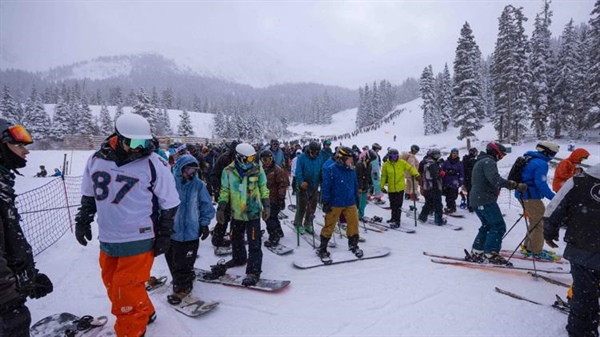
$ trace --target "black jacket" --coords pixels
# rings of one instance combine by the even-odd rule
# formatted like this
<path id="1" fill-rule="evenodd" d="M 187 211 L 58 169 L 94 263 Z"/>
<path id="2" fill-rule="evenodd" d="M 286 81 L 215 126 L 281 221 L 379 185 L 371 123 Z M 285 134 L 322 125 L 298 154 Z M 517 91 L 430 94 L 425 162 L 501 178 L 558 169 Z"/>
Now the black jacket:
<path id="1" fill-rule="evenodd" d="M 371 162 L 368 162 L 361 160 L 356 164 L 355 169 L 356 173 L 358 182 L 358 187 L 363 193 L 368 191 L 373 185 L 371 171 Z"/>
<path id="2" fill-rule="evenodd" d="M 567 181 L 548 205 L 544 217 L 544 238 L 548 240 L 558 240 L 560 226 L 566 226 L 564 240 L 567 244 L 563 256 L 572 263 L 578 264 L 596 270 L 600 270 L 600 163 L 588 169 L 586 173 L 577 175 Z"/>
<path id="3" fill-rule="evenodd" d="M 16 274 L 20 274 L 26 270 L 33 270 L 35 266 L 33 258 L 32 249 L 25 237 L 19 223 L 19 215 L 15 205 L 14 174 L 9 170 L 0 166 L 0 271 L 0 304 L 9 303 L 19 299 L 23 299 L 17 290 L 16 283 Z"/>

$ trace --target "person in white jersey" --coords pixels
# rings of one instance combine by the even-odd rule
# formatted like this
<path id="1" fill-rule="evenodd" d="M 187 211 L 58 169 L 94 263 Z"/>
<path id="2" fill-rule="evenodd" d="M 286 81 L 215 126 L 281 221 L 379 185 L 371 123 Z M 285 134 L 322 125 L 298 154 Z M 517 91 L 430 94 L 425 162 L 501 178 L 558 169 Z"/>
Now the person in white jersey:
<path id="1" fill-rule="evenodd" d="M 155 309 L 145 289 L 145 282 L 150 276 L 150 271 L 155 257 L 166 252 L 170 246 L 175 214 L 180 201 L 173 176 L 168 163 L 153 151 L 151 129 L 147 120 L 140 115 L 132 114 L 124 114 L 115 121 L 115 132 L 105 140 L 100 149 L 88 159 L 83 176 L 81 206 L 76 217 L 76 228 L 75 235 L 79 243 L 85 246 L 92 238 L 91 224 L 97 212 L 98 236 L 100 243 L 100 254 L 99 258 L 102 279 L 112 306 L 111 312 L 116 316 L 115 331 L 118 337 L 136 337 L 145 336 L 147 326 L 156 319 Z"/>

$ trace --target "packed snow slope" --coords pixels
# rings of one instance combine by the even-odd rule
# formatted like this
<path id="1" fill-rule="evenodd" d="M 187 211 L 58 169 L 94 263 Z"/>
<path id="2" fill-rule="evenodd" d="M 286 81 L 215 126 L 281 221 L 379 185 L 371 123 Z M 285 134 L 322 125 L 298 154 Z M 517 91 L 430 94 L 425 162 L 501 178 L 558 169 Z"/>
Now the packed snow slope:
<path id="1" fill-rule="evenodd" d="M 278 256 L 263 248 L 262 278 L 291 280 L 292 284 L 278 294 L 195 282 L 193 294 L 204 299 L 221 301 L 219 307 L 205 316 L 192 319 L 177 313 L 166 301 L 166 295 L 151 295 L 159 318 L 148 329 L 147 336 L 487 336 L 568 336 L 564 328 L 568 316 L 548 307 L 542 307 L 497 294 L 494 290 L 495 286 L 525 295 L 534 300 L 551 305 L 555 294 L 565 295 L 566 289 L 536 279 L 521 271 L 487 270 L 434 264 L 421 252 L 426 251 L 455 256 L 463 256 L 463 249 L 470 249 L 480 223 L 475 215 L 459 209 L 464 219 L 448 218 L 451 223 L 463 226 L 463 231 L 418 224 L 414 235 L 389 230 L 382 233 L 359 230 L 366 242 L 359 244 L 364 247 L 388 246 L 393 251 L 388 257 L 304 270 L 294 269 L 291 261 L 313 256 L 314 252 L 303 239 L 297 248 L 295 234 L 286 226 L 282 226 L 285 233 L 282 243 L 296 249 L 291 255 Z M 49 275 L 55 286 L 55 291 L 43 299 L 28 301 L 34 321 L 57 312 L 110 316 L 110 305 L 100 278 L 97 240 L 82 248 L 69 231 L 62 239 L 36 258 L 37 268 Z M 380 129 L 343 141 L 344 145 L 356 144 L 360 147 L 377 142 L 383 146 L 407 150 L 411 144 L 418 144 L 424 150 L 436 146 L 447 152 L 452 147 L 459 147 L 461 157 L 465 152 L 465 143 L 456 139 L 456 130 L 433 136 L 422 136 L 422 117 L 417 100 L 401 106 L 406 110 L 394 120 Z M 33 151 L 29 156 L 28 167 L 22 170 L 24 177 L 17 177 L 17 190 L 23 192 L 40 185 L 46 179 L 32 178 L 41 163 L 50 168 L 59 166 L 65 152 L 73 163 L 72 175 L 81 175 L 87 158 L 93 152 Z M 292 130 L 331 134 L 352 132 L 356 112 L 354 108 L 334 115 L 334 124 L 326 126 L 295 126 Z M 508 192 L 503 190 L 499 200 L 508 229 L 518 220 L 521 208 Z M 209 240 L 201 242 L 196 267 L 206 268 L 218 261 Z M 535 142 L 512 147 L 512 152 L 499 163 L 501 174 L 506 177 L 510 166 L 517 156 L 535 147 Z M 516 249 L 526 230 L 525 222 L 521 219 L 503 242 L 503 249 Z M 495 138 L 492 126 L 487 126 L 476 134 L 481 141 L 473 145 L 482 149 L 485 142 Z M 581 143 L 591 153 L 589 165 L 600 161 L 600 144 Z M 152 275 L 170 275 L 163 256 L 155 260 Z M 366 215 L 390 218 L 389 211 L 369 203 L 366 209 Z M 537 268 L 569 268 L 568 264 L 536 263 Z M 336 236 L 338 247 L 330 250 L 346 250 L 346 240 Z M 568 157 L 567 143 L 559 142 L 562 147 L 558 157 Z M 402 225 L 415 227 L 414 221 L 403 214 Z M 244 266 L 228 270 L 233 274 L 245 274 Z M 531 262 L 514 260 L 515 265 L 533 267 Z M 554 276 L 565 282 L 571 282 L 570 274 Z M 564 249 L 562 234 L 558 254 Z M 550 184 L 554 172 L 551 168 L 548 176 Z M 92 232 L 97 235 L 97 226 L 93 223 Z M 321 219 L 323 215 L 319 210 L 316 216 Z"/>

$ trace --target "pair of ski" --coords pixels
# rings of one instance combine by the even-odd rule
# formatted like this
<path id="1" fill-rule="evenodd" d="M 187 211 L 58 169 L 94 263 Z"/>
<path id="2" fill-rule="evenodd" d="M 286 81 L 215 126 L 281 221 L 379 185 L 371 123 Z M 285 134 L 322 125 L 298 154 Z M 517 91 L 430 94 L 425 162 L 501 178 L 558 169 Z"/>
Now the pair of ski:
<path id="1" fill-rule="evenodd" d="M 400 227 L 393 227 L 389 224 L 387 224 L 383 222 L 383 218 L 375 216 L 374 217 L 370 217 L 364 216 L 362 219 L 366 224 L 372 226 L 376 226 L 377 228 L 381 228 L 384 230 L 389 230 L 389 229 L 398 231 L 406 233 L 416 233 L 416 229 L 408 227 L 400 225 Z"/>
<path id="2" fill-rule="evenodd" d="M 457 231 L 463 229 L 463 227 L 447 222 L 447 218 L 445 224 L 439 225 L 435 223 L 433 218 L 432 217 L 428 217 L 426 222 L 424 223 L 431 225 L 442 228 L 445 228 Z M 403 209 L 403 212 L 410 218 L 414 219 L 415 215 L 413 211 Z"/>
<path id="3" fill-rule="evenodd" d="M 182 299 L 181 303 L 176 305 L 172 304 L 168 304 L 175 310 L 189 317 L 197 317 L 208 313 L 219 305 L 219 301 L 204 301 L 190 294 Z M 167 284 L 167 276 L 161 276 L 157 277 L 151 277 L 151 280 L 146 281 L 146 291 L 150 294 L 159 295 L 164 295 L 169 290 L 169 286 Z"/>
<path id="4" fill-rule="evenodd" d="M 435 254 L 427 252 L 422 253 L 427 256 L 432 257 L 431 261 L 438 264 L 450 265 L 459 266 L 465 266 L 474 268 L 489 269 L 519 270 L 535 272 L 540 272 L 556 274 L 567 274 L 570 272 L 562 270 L 561 266 L 554 269 L 538 268 L 534 268 L 518 266 L 503 265 L 475 262 L 468 261 L 466 257 L 455 257 L 443 255 Z M 465 254 L 469 256 L 469 254 L 465 249 Z"/>

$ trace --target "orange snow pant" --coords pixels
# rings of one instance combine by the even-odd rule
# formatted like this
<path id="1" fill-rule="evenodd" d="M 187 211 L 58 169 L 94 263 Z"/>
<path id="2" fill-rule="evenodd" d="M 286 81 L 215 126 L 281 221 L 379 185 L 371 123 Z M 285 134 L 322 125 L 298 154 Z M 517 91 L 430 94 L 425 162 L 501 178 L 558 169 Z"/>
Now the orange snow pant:
<path id="1" fill-rule="evenodd" d="M 115 331 L 118 337 L 139 337 L 145 333 L 148 322 L 150 316 L 155 310 L 153 305 L 149 298 L 145 288 L 145 281 L 149 279 L 150 275 L 150 271 L 154 260 L 154 254 L 152 250 L 145 253 L 137 255 L 125 257 L 112 257 L 101 250 L 99 259 L 101 270 L 102 279 L 107 291 L 107 293 L 112 305 L 111 312 L 116 316 Z"/>

